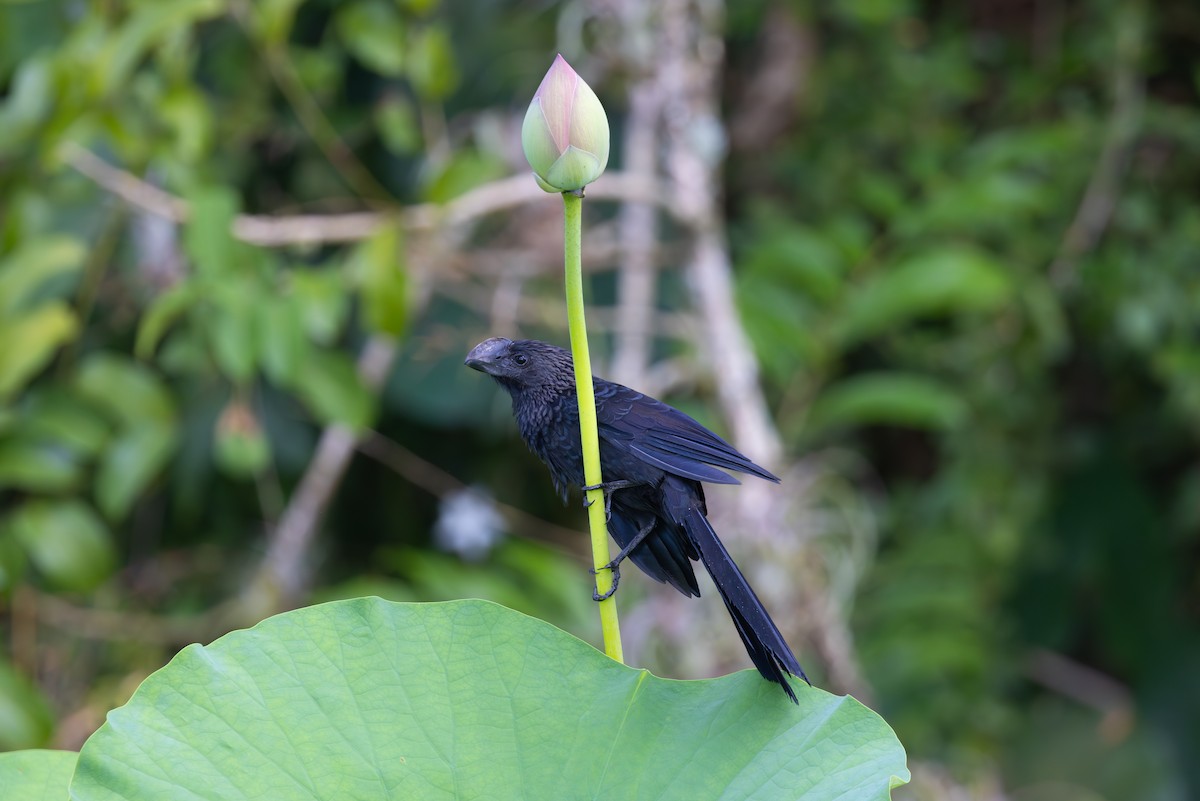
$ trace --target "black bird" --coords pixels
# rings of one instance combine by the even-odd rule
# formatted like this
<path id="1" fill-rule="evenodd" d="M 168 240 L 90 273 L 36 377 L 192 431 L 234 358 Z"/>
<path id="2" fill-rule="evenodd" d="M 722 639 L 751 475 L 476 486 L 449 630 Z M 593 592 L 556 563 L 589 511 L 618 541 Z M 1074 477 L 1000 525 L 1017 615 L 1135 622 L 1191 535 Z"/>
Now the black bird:
<path id="1" fill-rule="evenodd" d="M 645 573 L 690 597 L 700 595 L 691 561 L 699 559 L 710 573 L 754 665 L 765 678 L 780 685 L 794 703 L 798 701 L 786 674 L 808 680 L 785 640 L 707 520 L 702 482 L 739 484 L 725 469 L 780 481 L 690 417 L 664 403 L 619 384 L 593 377 L 603 478 L 610 533 L 622 550 L 612 562 L 614 591 L 619 578 L 618 565 L 626 555 Z M 572 355 L 562 348 L 539 341 L 492 338 L 479 343 L 467 356 L 465 365 L 491 375 L 511 396 L 514 416 L 526 444 L 548 466 L 556 488 L 566 501 L 568 486 L 584 487 L 579 421 Z"/>

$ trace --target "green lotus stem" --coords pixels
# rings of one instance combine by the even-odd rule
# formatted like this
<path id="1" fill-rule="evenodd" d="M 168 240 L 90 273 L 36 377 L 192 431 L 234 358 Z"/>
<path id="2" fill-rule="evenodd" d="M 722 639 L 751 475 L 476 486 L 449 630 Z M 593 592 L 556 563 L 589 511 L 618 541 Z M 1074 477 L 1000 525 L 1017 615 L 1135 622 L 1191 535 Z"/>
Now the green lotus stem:
<path id="1" fill-rule="evenodd" d="M 602 484 L 597 421 L 584 307 L 581 259 L 581 222 L 582 192 L 562 192 L 564 204 L 565 285 L 570 339 L 577 391 L 585 483 L 588 487 Z M 596 592 L 601 596 L 612 588 L 611 570 L 600 569 L 610 561 L 603 489 L 595 489 L 587 492 L 593 563 L 596 573 Z M 597 604 L 600 612 L 605 654 L 623 664 L 623 655 L 615 597 L 609 597 Z"/>

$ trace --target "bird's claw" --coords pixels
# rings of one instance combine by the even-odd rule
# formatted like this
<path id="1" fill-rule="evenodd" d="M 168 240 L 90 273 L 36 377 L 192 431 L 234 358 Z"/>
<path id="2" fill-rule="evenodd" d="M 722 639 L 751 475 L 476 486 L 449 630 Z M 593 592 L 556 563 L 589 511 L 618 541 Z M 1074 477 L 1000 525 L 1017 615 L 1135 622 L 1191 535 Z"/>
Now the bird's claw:
<path id="1" fill-rule="evenodd" d="M 603 495 L 604 500 L 605 516 L 606 523 L 611 521 L 611 494 L 606 492 Z M 585 497 L 584 495 L 583 505 L 585 509 L 588 509 L 596 502 L 592 499 L 587 497 L 586 492 L 591 489 L 599 489 L 602 487 L 596 486 L 591 487 L 584 487 Z"/>
<path id="2" fill-rule="evenodd" d="M 584 492 L 592 490 L 602 490 L 607 494 L 618 489 L 623 489 L 637 486 L 638 482 L 626 480 L 616 480 L 590 485 L 586 485 L 581 488 Z"/>
<path id="3" fill-rule="evenodd" d="M 605 501 L 605 516 L 606 522 L 611 521 L 611 505 L 612 493 L 616 490 L 635 486 L 637 482 L 627 481 L 613 481 L 590 485 L 586 485 L 581 488 L 584 493 L 584 509 L 589 508 L 593 505 L 594 501 L 587 497 L 587 493 L 593 490 L 601 490 Z"/>
<path id="4" fill-rule="evenodd" d="M 618 566 L 612 562 L 598 569 L 592 567 L 590 571 L 593 575 L 597 575 L 600 570 L 608 570 L 612 573 L 611 586 L 607 591 L 601 594 L 594 587 L 592 595 L 594 601 L 598 602 L 606 600 L 614 595 L 618 588 L 620 577 L 620 571 Z"/>

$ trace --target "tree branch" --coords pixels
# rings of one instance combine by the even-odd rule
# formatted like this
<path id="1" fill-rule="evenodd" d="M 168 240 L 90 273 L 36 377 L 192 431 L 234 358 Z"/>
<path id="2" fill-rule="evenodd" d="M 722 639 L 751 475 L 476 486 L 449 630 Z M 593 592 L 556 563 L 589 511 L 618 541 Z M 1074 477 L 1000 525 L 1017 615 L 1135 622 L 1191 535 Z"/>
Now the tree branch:
<path id="1" fill-rule="evenodd" d="M 360 435 L 345 425 L 333 424 L 324 429 L 314 454 L 275 529 L 268 540 L 267 550 L 255 579 L 248 584 L 244 599 L 251 613 L 291 607 L 301 600 L 310 580 L 311 568 L 308 556 L 320 522 L 357 447 Z M 379 390 L 395 357 L 396 345 L 392 340 L 377 335 L 368 340 L 359 358 L 358 371 L 363 384 L 370 389 Z"/>
<path id="2" fill-rule="evenodd" d="M 784 450 L 759 383 L 758 363 L 736 308 L 731 263 L 721 204 L 723 191 L 720 168 L 725 157 L 726 137 L 719 114 L 718 88 L 722 84 L 724 4 L 715 0 L 667 0 L 662 5 L 662 43 L 658 50 L 663 78 L 663 112 L 668 153 L 667 166 L 676 206 L 694 233 L 694 248 L 687 268 L 697 309 L 704 323 L 700 331 L 710 364 L 718 366 L 717 398 L 737 445 L 755 460 L 777 469 Z M 740 488 L 735 525 L 743 534 L 754 534 L 776 559 L 750 568 L 763 595 L 788 603 L 797 611 L 790 630 L 804 630 L 819 651 L 833 686 L 865 699 L 870 693 L 859 669 L 851 634 L 842 610 L 829 595 L 827 578 L 804 554 L 807 547 L 795 532 L 802 510 L 790 508 L 789 495 L 760 482 Z M 780 576 L 780 559 L 788 563 Z"/>
<path id="3" fill-rule="evenodd" d="M 373 175 L 346 144 L 322 108 L 304 84 L 288 52 L 286 44 L 273 42 L 260 42 L 252 35 L 252 27 L 248 22 L 250 10 L 244 0 L 232 4 L 233 16 L 241 26 L 248 39 L 259 48 L 260 55 L 266 64 L 274 82 L 292 109 L 302 127 L 350 189 L 366 200 L 385 203 L 393 200 L 393 196 Z"/>
<path id="4" fill-rule="evenodd" d="M 1065 288 L 1075 281 L 1078 260 L 1096 246 L 1110 222 L 1117 202 L 1120 183 L 1127 166 L 1140 127 L 1144 93 L 1136 71 L 1144 45 L 1144 21 L 1139 10 L 1128 7 L 1115 20 L 1116 56 L 1113 72 L 1113 104 L 1101 150 L 1075 215 L 1064 235 L 1057 254 L 1049 269 L 1050 280 L 1056 287 Z"/>
<path id="5" fill-rule="evenodd" d="M 611 371 L 615 380 L 631 386 L 644 386 L 650 363 L 655 309 L 657 272 L 654 258 L 657 236 L 657 209 L 650 203 L 629 201 L 622 206 L 617 221 L 621 246 L 618 273 L 617 323 Z M 629 86 L 629 111 L 626 119 L 624 141 L 624 167 L 629 173 L 657 181 L 662 95 L 656 55 L 650 38 L 644 34 L 640 36 L 620 37 L 618 46 L 626 68 L 636 76 Z M 658 13 L 651 5 L 632 0 L 613 7 L 625 30 L 647 31 L 653 24 L 651 15 Z"/>
<path id="6" fill-rule="evenodd" d="M 361 440 L 358 446 L 360 452 L 395 472 L 412 484 L 439 498 L 452 493 L 466 490 L 468 486 L 454 476 L 415 454 L 395 441 L 376 432 L 372 432 Z M 557 551 L 585 562 L 583 554 L 573 546 L 581 542 L 583 532 L 555 524 L 512 506 L 493 501 L 496 507 L 514 529 L 537 532 L 535 539 L 544 543 L 551 543 Z"/>
<path id="7" fill-rule="evenodd" d="M 106 190 L 139 209 L 178 223 L 186 221 L 189 212 L 187 202 L 125 171 L 111 165 L 90 151 L 72 142 L 66 142 L 59 151 L 65 162 L 78 172 Z"/>
<path id="8" fill-rule="evenodd" d="M 281 216 L 240 214 L 233 221 L 233 232 L 236 237 L 251 244 L 268 247 L 327 244 L 363 240 L 398 217 L 409 232 L 463 226 L 483 217 L 547 198 L 528 175 L 517 175 L 479 186 L 444 204 L 418 204 L 386 211 L 320 215 L 299 215 Z M 106 190 L 145 212 L 181 223 L 187 222 L 190 211 L 186 201 L 106 162 L 88 150 L 74 143 L 63 145 L 61 154 L 68 165 Z M 610 172 L 588 187 L 588 198 L 650 203 L 670 211 L 668 199 L 650 176 Z"/>

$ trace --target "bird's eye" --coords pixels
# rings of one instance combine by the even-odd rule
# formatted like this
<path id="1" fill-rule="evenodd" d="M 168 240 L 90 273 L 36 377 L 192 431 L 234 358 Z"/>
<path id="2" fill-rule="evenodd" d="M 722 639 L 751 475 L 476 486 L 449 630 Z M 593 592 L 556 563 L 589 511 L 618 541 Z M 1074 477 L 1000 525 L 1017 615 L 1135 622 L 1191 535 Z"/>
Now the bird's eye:
<path id="1" fill-rule="evenodd" d="M 517 354 L 512 358 L 517 365 L 524 366 L 528 360 L 526 356 L 522 354 Z"/>

